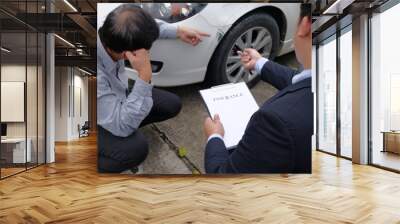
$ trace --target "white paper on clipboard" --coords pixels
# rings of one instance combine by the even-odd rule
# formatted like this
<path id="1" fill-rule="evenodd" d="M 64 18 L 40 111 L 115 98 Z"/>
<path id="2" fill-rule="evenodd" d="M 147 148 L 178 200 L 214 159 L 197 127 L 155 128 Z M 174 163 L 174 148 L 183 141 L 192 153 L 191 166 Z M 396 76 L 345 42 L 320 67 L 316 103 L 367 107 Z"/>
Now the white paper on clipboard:
<path id="1" fill-rule="evenodd" d="M 253 96 L 247 86 L 244 82 L 233 84 L 228 84 L 215 87 L 209 89 L 201 90 L 200 93 L 207 107 L 210 116 L 212 117 L 216 114 L 219 114 L 220 118 L 225 130 L 224 140 L 225 146 L 229 149 L 234 147 L 238 144 L 244 133 L 246 127 L 251 117 L 259 108 Z"/>

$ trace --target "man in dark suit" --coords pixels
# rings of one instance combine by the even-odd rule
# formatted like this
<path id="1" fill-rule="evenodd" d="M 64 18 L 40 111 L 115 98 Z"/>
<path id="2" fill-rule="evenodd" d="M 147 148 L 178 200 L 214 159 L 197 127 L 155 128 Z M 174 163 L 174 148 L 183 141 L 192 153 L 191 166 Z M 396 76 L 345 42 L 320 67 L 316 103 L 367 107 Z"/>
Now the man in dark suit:
<path id="1" fill-rule="evenodd" d="M 205 133 L 208 138 L 205 155 L 205 168 L 207 173 L 311 173 L 311 138 L 313 131 L 313 96 L 311 90 L 311 42 L 312 38 L 311 25 L 311 5 L 302 3 L 300 18 L 294 40 L 296 57 L 305 70 L 299 72 L 265 59 L 255 49 L 246 49 L 241 54 L 241 60 L 244 68 L 260 73 L 262 80 L 271 84 L 280 91 L 277 94 L 263 104 L 258 111 L 253 114 L 242 138 L 236 148 L 228 151 L 223 141 L 224 129 L 218 115 L 214 115 L 214 119 L 206 118 L 204 126 Z"/>

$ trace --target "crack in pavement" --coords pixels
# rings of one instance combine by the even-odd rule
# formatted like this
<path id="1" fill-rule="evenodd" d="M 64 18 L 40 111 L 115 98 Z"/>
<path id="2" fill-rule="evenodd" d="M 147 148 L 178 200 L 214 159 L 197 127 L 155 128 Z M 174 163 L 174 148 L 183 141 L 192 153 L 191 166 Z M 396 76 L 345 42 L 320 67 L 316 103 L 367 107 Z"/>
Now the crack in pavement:
<path id="1" fill-rule="evenodd" d="M 164 132 L 158 128 L 155 124 L 151 124 L 151 128 L 157 133 L 164 143 L 166 143 L 169 149 L 175 152 L 175 153 L 179 159 L 181 159 L 188 168 L 188 169 L 192 171 L 192 174 L 201 174 L 201 172 L 199 168 L 185 155 L 181 156 L 179 154 L 179 147 L 169 139 L 165 132 Z"/>

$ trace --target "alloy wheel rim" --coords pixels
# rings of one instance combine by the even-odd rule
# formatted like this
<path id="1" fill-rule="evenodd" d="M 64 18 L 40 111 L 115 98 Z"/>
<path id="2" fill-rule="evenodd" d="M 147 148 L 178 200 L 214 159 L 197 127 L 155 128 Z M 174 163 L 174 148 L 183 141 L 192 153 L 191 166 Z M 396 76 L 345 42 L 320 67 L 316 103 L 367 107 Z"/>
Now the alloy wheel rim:
<path id="1" fill-rule="evenodd" d="M 258 75 L 252 72 L 245 70 L 243 66 L 241 66 L 240 57 L 236 51 L 242 51 L 246 48 L 254 48 L 260 52 L 263 57 L 269 58 L 272 48 L 272 37 L 269 31 L 264 27 L 252 27 L 239 36 L 235 41 L 228 54 L 226 60 L 225 69 L 227 78 L 231 83 L 235 83 L 243 81 L 247 83 L 253 80 Z"/>

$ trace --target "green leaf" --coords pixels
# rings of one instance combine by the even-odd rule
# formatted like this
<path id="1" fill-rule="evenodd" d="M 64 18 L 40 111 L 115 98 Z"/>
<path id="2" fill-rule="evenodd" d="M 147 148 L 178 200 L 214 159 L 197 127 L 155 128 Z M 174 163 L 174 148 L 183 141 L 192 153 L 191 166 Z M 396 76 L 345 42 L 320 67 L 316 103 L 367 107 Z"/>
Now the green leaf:
<path id="1" fill-rule="evenodd" d="M 185 157 L 187 153 L 187 151 L 185 147 L 181 147 L 178 149 L 178 153 L 179 157 Z"/>

